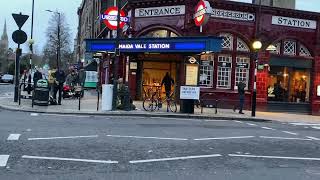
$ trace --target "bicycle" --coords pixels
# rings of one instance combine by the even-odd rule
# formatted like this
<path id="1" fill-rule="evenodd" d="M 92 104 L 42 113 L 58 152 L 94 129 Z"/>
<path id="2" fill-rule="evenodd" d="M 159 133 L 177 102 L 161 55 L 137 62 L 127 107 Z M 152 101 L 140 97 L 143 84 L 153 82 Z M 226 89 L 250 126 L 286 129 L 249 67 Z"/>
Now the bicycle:
<path id="1" fill-rule="evenodd" d="M 168 98 L 167 96 L 163 99 L 162 99 L 160 91 L 161 91 L 161 86 L 153 86 L 149 87 L 147 92 L 150 93 L 151 90 L 152 92 L 153 87 L 156 87 L 156 91 L 153 91 L 151 97 L 146 96 L 143 102 L 143 107 L 145 111 L 151 111 L 160 110 L 162 107 L 163 103 L 167 102 L 167 111 L 168 113 L 170 109 L 170 112 L 177 112 L 177 106 L 173 96 L 174 96 L 174 91 L 173 91 Z"/>

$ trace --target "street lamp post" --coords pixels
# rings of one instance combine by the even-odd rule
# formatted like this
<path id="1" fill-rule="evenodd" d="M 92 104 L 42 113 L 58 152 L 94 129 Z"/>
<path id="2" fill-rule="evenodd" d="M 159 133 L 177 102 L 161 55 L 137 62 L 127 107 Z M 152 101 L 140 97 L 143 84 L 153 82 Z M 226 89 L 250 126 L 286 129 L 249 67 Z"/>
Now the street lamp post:
<path id="1" fill-rule="evenodd" d="M 34 0 L 32 0 L 32 13 L 31 28 L 31 39 L 29 41 L 30 55 L 29 66 L 29 70 L 31 74 L 32 65 L 33 53 L 33 46 L 34 42 L 33 37 L 33 26 L 34 22 L 33 24 L 34 20 Z"/>
<path id="2" fill-rule="evenodd" d="M 254 59 L 255 57 L 255 65 L 254 78 L 254 82 L 252 98 L 252 111 L 251 116 L 254 117 L 256 116 L 256 101 L 257 87 L 256 83 L 257 79 L 257 75 L 258 61 L 258 53 L 261 48 L 262 48 L 262 45 L 261 41 L 257 40 L 253 42 L 252 46 L 254 50 L 255 54 Z"/>
<path id="3" fill-rule="evenodd" d="M 61 17 L 61 13 L 56 11 L 47 10 L 45 11 L 53 13 L 58 14 L 58 18 L 57 29 L 58 42 L 57 43 L 57 53 L 56 62 L 57 70 L 61 69 L 59 68 L 60 58 L 60 51 L 61 47 L 60 36 L 60 27 Z"/>

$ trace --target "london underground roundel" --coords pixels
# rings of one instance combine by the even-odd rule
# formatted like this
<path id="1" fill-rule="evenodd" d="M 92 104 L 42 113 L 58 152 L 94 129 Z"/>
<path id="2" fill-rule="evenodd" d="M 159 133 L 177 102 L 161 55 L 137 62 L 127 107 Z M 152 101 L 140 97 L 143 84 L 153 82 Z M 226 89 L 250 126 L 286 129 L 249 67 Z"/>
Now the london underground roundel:
<path id="1" fill-rule="evenodd" d="M 118 7 L 109 7 L 101 16 L 101 18 L 107 27 L 112 30 L 116 30 L 117 28 L 117 23 Z M 123 29 L 122 28 L 126 25 L 125 24 L 129 22 L 129 17 L 126 17 L 126 13 L 122 10 L 120 12 L 120 21 L 119 28 Z"/>
<path id="2" fill-rule="evenodd" d="M 208 1 L 200 0 L 200 1 L 195 8 L 194 20 L 197 27 L 198 26 L 204 26 L 208 21 L 210 17 L 212 10 L 212 9 L 209 2 Z"/>

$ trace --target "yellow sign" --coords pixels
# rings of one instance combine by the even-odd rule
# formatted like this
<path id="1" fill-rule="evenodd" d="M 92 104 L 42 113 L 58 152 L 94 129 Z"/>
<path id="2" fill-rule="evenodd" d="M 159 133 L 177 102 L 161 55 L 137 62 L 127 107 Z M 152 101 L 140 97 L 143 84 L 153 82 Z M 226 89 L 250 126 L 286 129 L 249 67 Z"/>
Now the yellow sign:
<path id="1" fill-rule="evenodd" d="M 197 86 L 198 84 L 198 65 L 196 64 L 187 64 L 186 67 L 186 81 L 185 85 L 192 86 Z"/>

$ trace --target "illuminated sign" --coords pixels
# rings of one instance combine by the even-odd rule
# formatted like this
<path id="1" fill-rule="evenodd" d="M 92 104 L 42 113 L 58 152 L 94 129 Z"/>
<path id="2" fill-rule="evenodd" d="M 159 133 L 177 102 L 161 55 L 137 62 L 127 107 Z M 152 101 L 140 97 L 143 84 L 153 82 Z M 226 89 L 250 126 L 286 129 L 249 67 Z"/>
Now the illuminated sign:
<path id="1" fill-rule="evenodd" d="M 196 26 L 204 26 L 208 21 L 210 17 L 210 15 L 212 11 L 212 9 L 209 2 L 201 0 L 197 5 L 195 9 L 194 19 Z"/>
<path id="2" fill-rule="evenodd" d="M 117 23 L 118 7 L 111 7 L 107 9 L 104 14 L 101 15 L 100 18 L 110 30 L 116 30 L 117 28 Z M 119 28 L 123 29 L 122 28 L 126 25 L 125 24 L 129 22 L 129 17 L 127 17 L 125 12 L 122 9 L 120 12 L 120 21 Z"/>
<path id="3" fill-rule="evenodd" d="M 135 17 L 155 17 L 166 16 L 183 15 L 185 14 L 185 5 L 181 5 L 177 6 L 169 6 L 157 7 L 143 8 L 139 8 L 135 10 Z"/>

